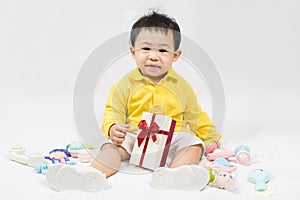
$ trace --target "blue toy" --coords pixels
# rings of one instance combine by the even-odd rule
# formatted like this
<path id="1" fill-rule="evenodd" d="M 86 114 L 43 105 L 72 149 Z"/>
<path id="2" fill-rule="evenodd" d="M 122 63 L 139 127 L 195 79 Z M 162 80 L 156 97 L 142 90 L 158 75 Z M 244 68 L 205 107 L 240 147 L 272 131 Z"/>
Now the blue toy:
<path id="1" fill-rule="evenodd" d="M 250 171 L 248 175 L 248 180 L 249 182 L 254 184 L 254 187 L 256 191 L 265 191 L 267 188 L 267 184 L 270 180 L 270 175 L 268 171 L 264 169 L 256 169 L 251 171 Z"/>
<path id="2" fill-rule="evenodd" d="M 40 165 L 36 165 L 34 169 L 35 172 L 37 173 L 46 174 L 48 167 L 48 165 L 46 164 L 38 164 Z M 76 161 L 70 160 L 65 163 L 68 165 L 75 165 L 78 163 L 74 162 Z"/>
<path id="3" fill-rule="evenodd" d="M 47 168 L 48 170 L 48 165 L 46 164 L 38 164 L 40 165 L 36 165 L 34 169 L 35 172 L 37 173 L 46 174 Z"/>

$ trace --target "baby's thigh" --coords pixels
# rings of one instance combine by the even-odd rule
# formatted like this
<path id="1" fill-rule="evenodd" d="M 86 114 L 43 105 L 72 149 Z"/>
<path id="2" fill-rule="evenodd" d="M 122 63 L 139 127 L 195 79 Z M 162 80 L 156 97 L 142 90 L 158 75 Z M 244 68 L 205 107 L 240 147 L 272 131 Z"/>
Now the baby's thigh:
<path id="1" fill-rule="evenodd" d="M 184 132 L 175 132 L 173 136 L 167 160 L 167 164 L 169 165 L 171 163 L 177 153 L 177 157 L 179 152 L 187 152 L 184 150 L 190 149 L 188 150 L 193 150 L 196 148 L 188 148 L 191 147 L 200 147 L 201 149 L 201 151 L 200 160 L 203 155 L 203 151 L 204 143 L 201 139 L 194 135 L 190 133 Z"/>

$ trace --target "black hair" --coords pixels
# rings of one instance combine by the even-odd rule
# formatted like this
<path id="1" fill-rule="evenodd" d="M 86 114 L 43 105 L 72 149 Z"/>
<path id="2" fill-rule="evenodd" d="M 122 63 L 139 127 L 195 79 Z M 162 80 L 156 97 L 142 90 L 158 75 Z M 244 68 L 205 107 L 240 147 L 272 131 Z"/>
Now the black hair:
<path id="1" fill-rule="evenodd" d="M 151 12 L 139 18 L 133 25 L 131 29 L 130 36 L 130 41 L 132 46 L 134 46 L 136 39 L 137 36 L 143 28 L 145 28 L 151 31 L 154 29 L 156 31 L 162 31 L 166 33 L 170 30 L 172 31 L 173 35 L 175 51 L 179 48 L 181 39 L 181 35 L 179 26 L 174 18 L 171 18 L 164 14 L 159 13 L 155 11 L 151 11 Z"/>

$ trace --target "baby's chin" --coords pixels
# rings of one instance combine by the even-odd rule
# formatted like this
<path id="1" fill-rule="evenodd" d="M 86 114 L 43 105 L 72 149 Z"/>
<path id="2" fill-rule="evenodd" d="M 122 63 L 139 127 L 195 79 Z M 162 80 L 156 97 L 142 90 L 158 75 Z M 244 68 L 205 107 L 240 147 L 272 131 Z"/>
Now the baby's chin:
<path id="1" fill-rule="evenodd" d="M 161 68 L 159 67 L 145 67 L 145 71 L 150 74 L 157 75 L 159 75 L 161 72 Z"/>
<path id="2" fill-rule="evenodd" d="M 146 71 L 147 76 L 153 78 L 158 78 L 162 76 L 163 75 L 160 70 L 156 70 L 158 71 Z"/>

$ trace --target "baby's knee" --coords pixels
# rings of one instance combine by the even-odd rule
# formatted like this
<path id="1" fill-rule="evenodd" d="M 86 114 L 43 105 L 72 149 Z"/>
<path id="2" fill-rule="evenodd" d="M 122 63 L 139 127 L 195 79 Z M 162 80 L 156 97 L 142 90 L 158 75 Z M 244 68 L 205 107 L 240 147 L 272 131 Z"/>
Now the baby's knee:
<path id="1" fill-rule="evenodd" d="M 100 150 L 100 153 L 104 153 L 111 156 L 116 157 L 116 156 L 119 157 L 120 155 L 120 159 L 123 160 L 128 160 L 130 157 L 129 153 L 124 148 L 120 146 L 119 147 L 111 143 L 107 143 L 103 145 Z"/>
<path id="2" fill-rule="evenodd" d="M 115 150 L 117 151 L 118 147 L 115 145 L 111 143 L 105 143 L 105 145 L 104 143 L 100 149 L 100 151 Z"/>

